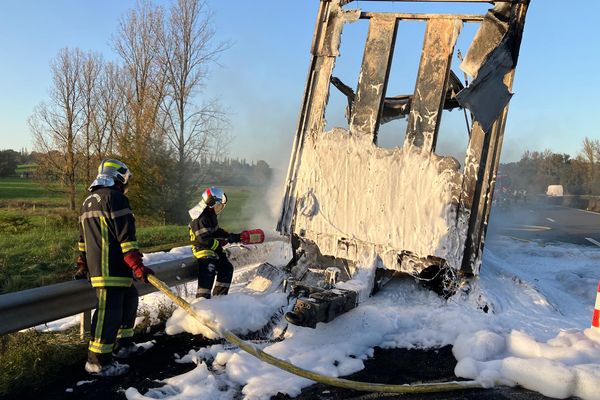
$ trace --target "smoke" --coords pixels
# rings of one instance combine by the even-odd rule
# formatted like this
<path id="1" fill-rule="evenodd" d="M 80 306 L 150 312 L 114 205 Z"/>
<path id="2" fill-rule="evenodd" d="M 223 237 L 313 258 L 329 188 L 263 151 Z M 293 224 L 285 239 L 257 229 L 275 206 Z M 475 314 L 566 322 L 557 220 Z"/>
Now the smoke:
<path id="1" fill-rule="evenodd" d="M 244 140 L 239 140 L 238 145 L 241 150 L 237 151 L 246 155 L 252 155 L 266 161 L 271 168 L 271 175 L 267 184 L 261 187 L 256 195 L 252 195 L 248 200 L 243 210 L 244 214 L 250 216 L 250 223 L 252 227 L 263 229 L 267 235 L 274 233 L 281 208 L 284 191 L 284 184 L 295 135 L 295 125 L 297 121 L 297 107 L 287 106 L 275 107 L 272 103 L 264 106 L 264 110 L 268 110 L 276 108 L 278 112 L 269 114 L 268 123 L 265 123 L 264 114 L 247 116 L 244 126 L 249 127 L 256 127 L 251 135 L 245 135 Z"/>
<path id="2" fill-rule="evenodd" d="M 534 203 L 532 198 L 527 203 L 523 202 L 516 202 L 504 208 L 497 203 L 492 206 L 488 227 L 487 236 L 490 238 L 498 236 L 502 236 L 525 240 L 530 239 L 536 236 L 536 232 L 542 232 L 549 228 L 548 222 L 540 219 L 540 215 L 532 210 L 538 208 L 539 204 Z"/>
<path id="3" fill-rule="evenodd" d="M 259 228 L 264 230 L 267 236 L 273 236 L 277 235 L 275 231 L 276 225 L 280 214 L 284 191 L 284 184 L 287 171 L 281 168 L 273 168 L 271 178 L 268 184 L 255 191 L 245 204 L 242 210 L 243 215 L 249 216 L 249 229 Z"/>

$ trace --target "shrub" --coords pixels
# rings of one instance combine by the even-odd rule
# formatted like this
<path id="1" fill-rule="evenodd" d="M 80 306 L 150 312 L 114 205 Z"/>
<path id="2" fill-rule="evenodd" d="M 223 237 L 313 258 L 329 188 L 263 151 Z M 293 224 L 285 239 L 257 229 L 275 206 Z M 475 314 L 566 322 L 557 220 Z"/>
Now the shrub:
<path id="1" fill-rule="evenodd" d="M 31 228 L 32 224 L 29 218 L 22 215 L 17 215 L 14 214 L 10 215 L 4 215 L 0 220 L 0 233 L 12 234 L 24 232 Z"/>

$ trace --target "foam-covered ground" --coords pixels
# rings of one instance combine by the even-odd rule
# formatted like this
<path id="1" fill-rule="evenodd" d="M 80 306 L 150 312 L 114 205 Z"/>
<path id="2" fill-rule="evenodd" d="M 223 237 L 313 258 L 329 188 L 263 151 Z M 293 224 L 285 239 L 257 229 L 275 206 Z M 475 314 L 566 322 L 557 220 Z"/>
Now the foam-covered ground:
<path id="1" fill-rule="evenodd" d="M 372 356 L 375 347 L 392 348 L 432 348 L 450 345 L 458 362 L 455 371 L 456 376 L 478 380 L 483 386 L 518 385 L 554 398 L 576 396 L 586 399 L 600 399 L 597 385 L 600 380 L 600 333 L 589 328 L 597 290 L 600 249 L 572 245 L 541 245 L 507 239 L 498 239 L 487 244 L 480 276 L 467 288 L 445 301 L 410 278 L 392 282 L 374 297 L 368 298 L 357 308 L 327 324 L 319 324 L 316 329 L 289 326 L 283 341 L 264 345 L 265 351 L 299 366 L 331 376 L 348 375 L 363 369 L 365 360 Z M 196 368 L 186 374 L 166 379 L 163 387 L 142 394 L 133 386 L 125 392 L 129 399 L 233 399 L 241 393 L 245 399 L 267 399 L 279 392 L 294 396 L 313 382 L 276 369 L 237 349 L 219 344 L 198 350 L 190 350 L 179 362 L 196 363 Z M 200 301 L 188 298 L 202 316 L 216 319 L 222 327 L 241 334 L 265 324 L 286 302 L 285 296 L 279 293 L 255 294 L 235 291 L 226 297 Z M 166 331 L 211 334 L 179 309 L 168 322 Z M 365 263 L 355 281 L 355 287 L 364 287 L 372 275 L 373 267 Z M 285 260 L 281 253 L 288 251 L 283 247 L 273 250 L 269 257 L 276 264 Z"/>

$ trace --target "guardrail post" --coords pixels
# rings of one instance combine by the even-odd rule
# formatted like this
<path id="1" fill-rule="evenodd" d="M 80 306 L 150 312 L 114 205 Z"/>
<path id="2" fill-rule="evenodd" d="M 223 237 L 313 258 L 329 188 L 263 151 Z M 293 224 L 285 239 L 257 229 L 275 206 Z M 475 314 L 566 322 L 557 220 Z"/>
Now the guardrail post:
<path id="1" fill-rule="evenodd" d="M 87 310 L 83 312 L 82 311 L 80 318 L 80 335 L 81 339 L 84 339 L 86 333 L 89 332 L 91 325 L 91 310 Z"/>

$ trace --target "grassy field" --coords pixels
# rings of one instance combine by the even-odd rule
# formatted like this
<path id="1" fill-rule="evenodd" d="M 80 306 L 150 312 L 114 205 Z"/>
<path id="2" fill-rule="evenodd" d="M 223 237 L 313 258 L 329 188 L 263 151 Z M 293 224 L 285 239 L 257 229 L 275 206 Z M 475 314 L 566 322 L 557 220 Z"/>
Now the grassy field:
<path id="1" fill-rule="evenodd" d="M 70 211 L 65 207 L 65 195 L 55 187 L 46 188 L 31 180 L 11 178 L 0 180 L 0 294 L 59 282 L 71 279 L 75 259 L 78 253 L 76 249 L 78 237 L 77 214 Z M 146 252 L 166 250 L 176 246 L 187 245 L 189 240 L 187 225 L 156 225 L 149 222 L 142 215 L 137 217 L 137 230 L 138 242 L 142 250 Z M 223 187 L 229 198 L 229 202 L 223 214 L 219 217 L 220 225 L 227 230 L 236 231 L 249 227 L 254 214 L 250 205 L 257 201 L 258 189 L 250 187 L 230 187 Z"/>
<path id="2" fill-rule="evenodd" d="M 15 178 L 0 178 L 0 207 L 9 207 L 14 206 L 21 207 L 60 206 L 65 203 L 65 193 L 56 185 L 50 185 L 46 187 L 36 183 L 31 180 Z"/>

